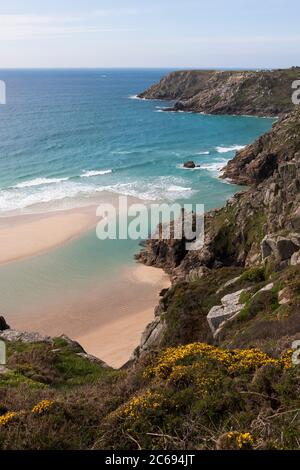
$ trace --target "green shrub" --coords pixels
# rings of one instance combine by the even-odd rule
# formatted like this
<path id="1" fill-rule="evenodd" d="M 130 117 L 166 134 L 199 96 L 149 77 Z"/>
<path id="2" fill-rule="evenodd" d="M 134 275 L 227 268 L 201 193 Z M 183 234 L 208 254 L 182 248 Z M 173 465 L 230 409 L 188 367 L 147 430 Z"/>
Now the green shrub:
<path id="1" fill-rule="evenodd" d="M 253 282 L 257 283 L 262 282 L 266 280 L 265 273 L 265 271 L 263 267 L 256 267 L 249 269 L 242 274 L 240 280 L 245 281 Z"/>

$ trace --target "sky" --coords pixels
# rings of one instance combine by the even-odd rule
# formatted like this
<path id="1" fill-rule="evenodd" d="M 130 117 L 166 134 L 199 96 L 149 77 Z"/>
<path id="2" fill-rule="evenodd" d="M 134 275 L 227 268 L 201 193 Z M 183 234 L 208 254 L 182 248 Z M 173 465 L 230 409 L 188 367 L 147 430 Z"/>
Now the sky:
<path id="1" fill-rule="evenodd" d="M 0 68 L 120 67 L 196 68 L 206 67 L 267 68 L 300 65 L 300 0 L 78 0 L 0 0 Z"/>

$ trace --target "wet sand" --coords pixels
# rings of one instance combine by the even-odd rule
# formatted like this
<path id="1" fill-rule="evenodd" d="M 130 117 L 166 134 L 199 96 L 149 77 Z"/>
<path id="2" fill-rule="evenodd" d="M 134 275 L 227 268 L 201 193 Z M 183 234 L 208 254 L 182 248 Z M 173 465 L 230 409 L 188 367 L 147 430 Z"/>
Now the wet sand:
<path id="1" fill-rule="evenodd" d="M 119 299 L 119 314 L 121 310 L 123 312 L 116 317 L 116 310 L 112 311 L 109 305 L 107 305 L 106 314 L 106 321 L 91 331 L 76 337 L 82 346 L 96 356 L 101 358 L 110 365 L 117 368 L 122 366 L 130 357 L 133 351 L 140 342 L 141 335 L 147 324 L 154 320 L 154 309 L 159 300 L 159 293 L 162 289 L 170 286 L 170 282 L 168 277 L 162 270 L 155 268 L 138 265 L 124 273 L 127 278 L 123 286 L 124 290 L 132 289 L 131 296 L 131 300 L 124 303 L 124 298 L 121 291 L 116 291 Z"/>
<path id="2" fill-rule="evenodd" d="M 6 319 L 12 328 L 23 331 L 37 331 L 42 334 L 54 337 L 64 334 L 79 342 L 87 352 L 100 358 L 112 366 L 118 368 L 128 361 L 133 351 L 140 342 L 141 335 L 147 324 L 154 319 L 154 308 L 158 304 L 160 290 L 170 285 L 169 277 L 160 269 L 134 264 L 123 268 L 115 275 L 90 287 L 74 291 L 65 295 L 61 293 L 54 297 L 47 298 L 38 296 L 38 301 L 29 305 L 21 303 L 18 310 L 5 314 Z"/>
<path id="3" fill-rule="evenodd" d="M 75 286 L 66 292 L 61 291 L 54 296 L 45 296 L 36 291 L 34 278 L 32 282 L 32 290 L 35 300 L 27 304 L 20 299 L 17 310 L 4 311 L 5 317 L 12 328 L 26 331 L 35 331 L 52 336 L 65 334 L 81 343 L 88 353 L 95 355 L 114 367 L 120 367 L 129 359 L 133 351 L 140 341 L 141 334 L 146 326 L 154 317 L 154 309 L 158 302 L 160 290 L 170 285 L 169 278 L 162 270 L 133 263 L 129 265 L 121 266 L 113 276 L 106 276 L 104 280 L 94 279 L 87 288 L 85 284 L 79 289 Z M 68 241 L 83 234 L 94 227 L 99 219 L 96 216 L 96 205 L 69 210 L 52 212 L 45 214 L 34 214 L 0 218 L 0 264 L 7 264 L 14 261 L 13 266 L 16 270 L 21 269 L 22 259 L 33 257 L 38 261 L 38 255 L 55 249 Z"/>

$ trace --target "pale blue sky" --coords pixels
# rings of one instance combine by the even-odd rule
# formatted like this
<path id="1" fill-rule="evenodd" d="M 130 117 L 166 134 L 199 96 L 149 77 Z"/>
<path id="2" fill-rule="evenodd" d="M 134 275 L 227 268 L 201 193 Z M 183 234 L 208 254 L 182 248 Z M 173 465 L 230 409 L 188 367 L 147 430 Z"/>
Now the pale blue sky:
<path id="1" fill-rule="evenodd" d="M 214 67 L 282 67 L 300 64 L 300 2 L 295 0 L 125 0 L 0 0 L 0 68 L 11 67 Z"/>

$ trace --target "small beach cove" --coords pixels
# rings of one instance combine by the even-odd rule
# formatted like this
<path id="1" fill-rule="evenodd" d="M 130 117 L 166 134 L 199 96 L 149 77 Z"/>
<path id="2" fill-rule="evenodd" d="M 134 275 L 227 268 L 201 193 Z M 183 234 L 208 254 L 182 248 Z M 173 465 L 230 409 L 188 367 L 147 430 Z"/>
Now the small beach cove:
<path id="1" fill-rule="evenodd" d="M 159 299 L 159 292 L 170 285 L 169 277 L 161 270 L 137 264 L 134 260 L 134 254 L 138 248 L 138 243 L 130 241 L 101 241 L 97 239 L 95 229 L 96 222 L 95 207 L 89 206 L 84 208 L 47 214 L 31 215 L 13 218 L 13 223 L 9 223 L 9 217 L 0 221 L 0 241 L 4 240 L 4 232 L 11 244 L 1 251 L 4 262 L 0 267 L 0 285 L 1 309 L 12 328 L 24 331 L 37 331 L 44 335 L 57 336 L 64 334 L 80 342 L 89 354 L 95 355 L 114 367 L 121 367 L 130 357 L 135 347 L 139 344 L 141 335 L 147 324 L 153 320 L 155 307 Z M 25 247 L 31 250 L 23 260 L 8 262 L 13 255 L 23 257 Z M 51 238 L 51 228 L 55 229 Z M 26 241 L 31 241 L 28 246 Z"/>

